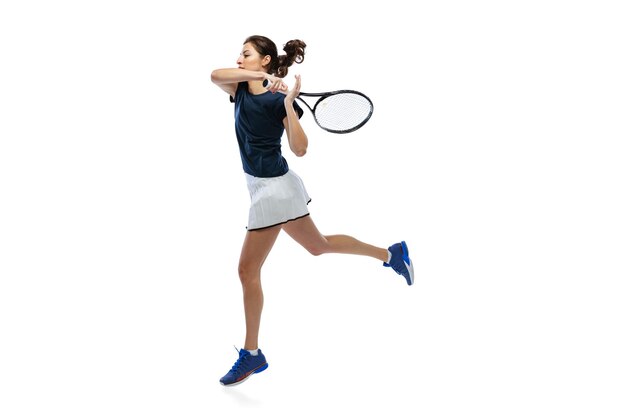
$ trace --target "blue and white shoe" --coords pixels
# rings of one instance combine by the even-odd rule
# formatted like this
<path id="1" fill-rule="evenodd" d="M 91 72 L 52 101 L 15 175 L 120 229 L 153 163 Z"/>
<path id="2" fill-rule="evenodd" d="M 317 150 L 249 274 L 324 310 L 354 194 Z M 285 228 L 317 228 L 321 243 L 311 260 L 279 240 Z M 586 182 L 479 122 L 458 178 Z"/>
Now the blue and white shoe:
<path id="1" fill-rule="evenodd" d="M 239 357 L 238 359 L 228 373 L 220 379 L 220 383 L 225 386 L 231 386 L 239 384 L 249 378 L 252 374 L 259 373 L 267 369 L 268 365 L 265 357 L 259 348 L 258 355 L 254 356 L 250 354 L 250 352 L 244 349 L 239 350 Z"/>
<path id="2" fill-rule="evenodd" d="M 413 264 L 409 256 L 408 248 L 404 240 L 402 242 L 394 244 L 388 248 L 389 252 L 391 253 L 391 257 L 388 263 L 382 263 L 386 267 L 390 267 L 398 274 L 403 276 L 406 280 L 408 285 L 412 285 L 414 282 L 414 271 Z"/>

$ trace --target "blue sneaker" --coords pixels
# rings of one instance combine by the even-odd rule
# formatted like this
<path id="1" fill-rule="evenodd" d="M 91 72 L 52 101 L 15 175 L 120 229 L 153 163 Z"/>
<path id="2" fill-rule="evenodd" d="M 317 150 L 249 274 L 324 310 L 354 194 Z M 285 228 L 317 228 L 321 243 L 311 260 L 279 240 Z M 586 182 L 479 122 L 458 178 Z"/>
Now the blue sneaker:
<path id="1" fill-rule="evenodd" d="M 414 273 L 413 264 L 409 256 L 409 252 L 406 244 L 403 240 L 402 242 L 394 244 L 387 249 L 391 252 L 391 258 L 389 263 L 382 263 L 386 267 L 391 267 L 398 274 L 404 276 L 408 285 L 412 285 L 414 282 Z"/>
<path id="2" fill-rule="evenodd" d="M 267 368 L 268 364 L 265 357 L 259 348 L 257 356 L 251 355 L 249 351 L 242 349 L 238 351 L 239 353 L 239 357 L 229 372 L 220 379 L 220 383 L 225 386 L 230 386 L 239 384 L 246 380 L 253 374 L 261 372 Z"/>

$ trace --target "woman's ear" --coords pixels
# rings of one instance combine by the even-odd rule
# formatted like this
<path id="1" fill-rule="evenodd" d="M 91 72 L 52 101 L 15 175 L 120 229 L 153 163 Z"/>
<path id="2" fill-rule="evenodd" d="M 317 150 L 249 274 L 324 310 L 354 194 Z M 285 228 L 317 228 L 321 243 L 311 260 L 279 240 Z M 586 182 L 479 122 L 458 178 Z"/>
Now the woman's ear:
<path id="1" fill-rule="evenodd" d="M 271 56 L 269 55 L 267 55 L 263 57 L 262 62 L 262 66 L 268 66 L 271 61 Z"/>

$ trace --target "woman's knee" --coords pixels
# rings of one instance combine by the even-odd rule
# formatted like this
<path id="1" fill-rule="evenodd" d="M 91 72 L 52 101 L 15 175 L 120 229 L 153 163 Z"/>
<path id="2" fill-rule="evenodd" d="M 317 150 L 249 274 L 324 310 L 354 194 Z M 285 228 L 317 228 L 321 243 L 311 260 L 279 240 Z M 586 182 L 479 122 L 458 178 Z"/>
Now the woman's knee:
<path id="1" fill-rule="evenodd" d="M 323 241 L 312 243 L 309 244 L 305 247 L 308 252 L 314 256 L 318 256 L 329 252 L 330 251 L 328 243 L 325 238 Z"/>
<path id="2" fill-rule="evenodd" d="M 260 268 L 246 263 L 240 263 L 238 267 L 238 273 L 240 280 L 242 284 L 246 284 L 254 281 L 259 279 L 260 275 Z"/>

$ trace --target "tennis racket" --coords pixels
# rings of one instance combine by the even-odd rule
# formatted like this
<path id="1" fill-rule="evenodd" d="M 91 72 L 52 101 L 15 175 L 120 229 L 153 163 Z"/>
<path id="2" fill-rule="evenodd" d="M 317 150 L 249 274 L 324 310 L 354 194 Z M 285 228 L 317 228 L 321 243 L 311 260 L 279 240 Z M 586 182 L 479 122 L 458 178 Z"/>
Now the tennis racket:
<path id="1" fill-rule="evenodd" d="M 323 129 L 331 133 L 342 134 L 353 132 L 365 125 L 371 117 L 373 112 L 373 103 L 366 95 L 358 91 L 352 90 L 338 90 L 336 91 L 317 93 L 307 93 L 301 92 L 297 98 L 301 102 L 310 110 L 316 123 Z M 318 98 L 312 106 L 302 97 Z M 268 80 L 264 80 L 264 87 L 268 84 Z"/>

